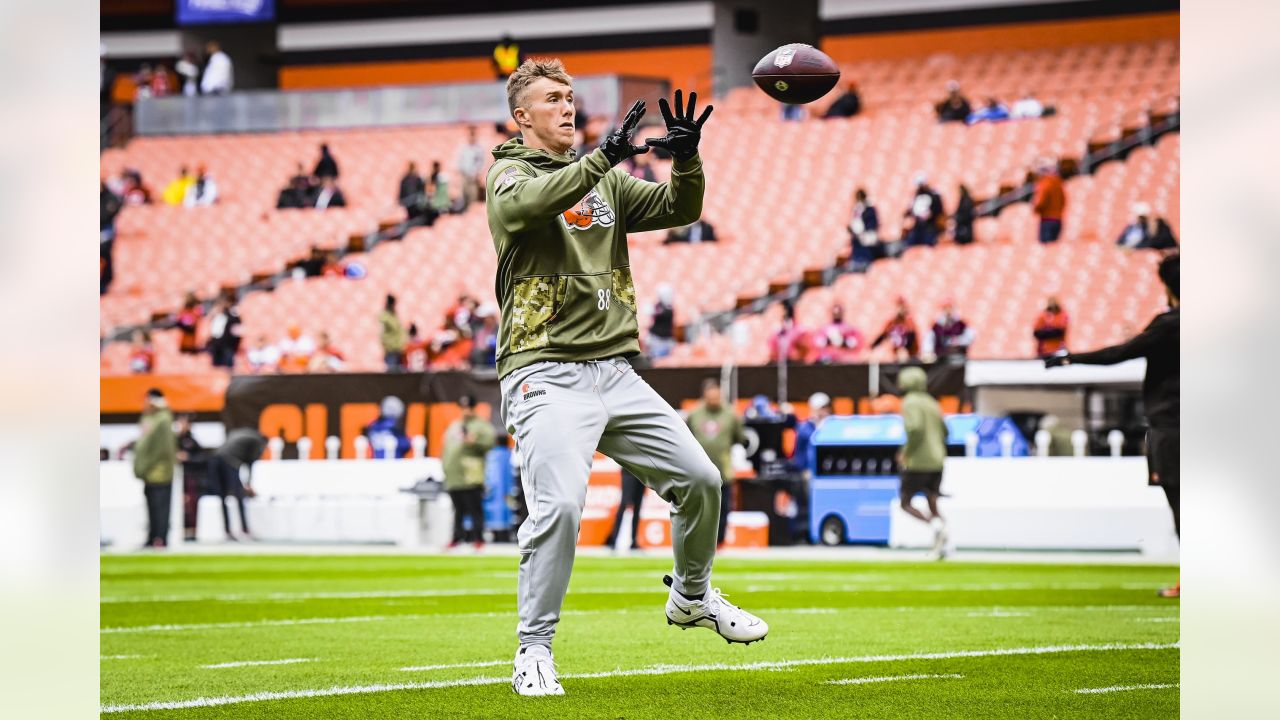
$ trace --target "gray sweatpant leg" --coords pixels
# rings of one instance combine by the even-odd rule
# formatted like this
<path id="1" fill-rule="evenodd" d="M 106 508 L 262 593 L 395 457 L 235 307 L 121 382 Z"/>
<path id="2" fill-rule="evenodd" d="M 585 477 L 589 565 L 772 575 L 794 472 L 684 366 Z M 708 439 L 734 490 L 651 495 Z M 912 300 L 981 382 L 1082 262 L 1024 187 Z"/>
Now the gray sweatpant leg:
<path id="1" fill-rule="evenodd" d="M 518 581 L 519 643 L 550 645 L 570 579 L 593 454 L 597 448 L 623 465 L 672 505 L 672 525 L 675 589 L 688 594 L 702 594 L 708 587 L 715 550 L 720 498 L 721 476 L 678 414 L 621 359 L 576 363 L 541 362 L 513 372 L 502 380 L 502 414 L 522 459 L 522 481 L 530 515 L 517 532 L 521 555 Z"/>

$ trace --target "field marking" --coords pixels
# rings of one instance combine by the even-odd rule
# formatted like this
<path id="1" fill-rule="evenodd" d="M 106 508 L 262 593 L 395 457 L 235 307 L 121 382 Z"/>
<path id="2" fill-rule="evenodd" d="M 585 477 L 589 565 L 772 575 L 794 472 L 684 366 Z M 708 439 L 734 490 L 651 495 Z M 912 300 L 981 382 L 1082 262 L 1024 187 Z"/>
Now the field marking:
<path id="1" fill-rule="evenodd" d="M 512 664 L 513 660 L 509 659 L 466 663 L 450 664 L 443 664 L 401 667 L 400 671 L 407 672 L 441 670 L 446 669 L 492 667 Z"/>
<path id="2" fill-rule="evenodd" d="M 1175 622 L 1180 622 L 1180 617 L 1158 617 L 1156 618 L 1138 618 L 1134 621 L 1141 622 L 1164 623 Z"/>
<path id="3" fill-rule="evenodd" d="M 560 679 L 589 679 L 663 675 L 694 672 L 769 670 L 807 666 L 867 663 L 1069 653 L 1175 649 L 1180 643 L 1142 643 L 1135 644 L 1067 645 L 903 654 L 813 658 L 760 662 L 744 664 L 658 665 L 642 668 L 591 673 L 563 674 Z M 409 690 L 422 690 L 511 683 L 509 677 L 478 677 L 464 679 L 324 688 L 257 693 L 237 696 L 205 697 L 176 701 L 163 701 L 126 705 L 107 705 L 100 708 L 102 714 L 138 711 L 191 709 L 263 701 L 378 693 Z"/>
<path id="4" fill-rule="evenodd" d="M 1115 686 L 1100 688 L 1089 688 L 1077 689 L 1071 692 L 1078 694 L 1097 694 L 1141 690 L 1178 688 L 1179 684 L 1175 683 L 1173 684 L 1147 684 L 1124 686 Z"/>
<path id="5" fill-rule="evenodd" d="M 312 662 L 316 661 L 316 658 L 291 658 L 289 659 L 250 661 L 240 661 L 214 664 L 204 665 L 200 668 L 207 669 L 219 669 L 258 666 L 285 665 Z"/>
<path id="6" fill-rule="evenodd" d="M 1030 617 L 1032 613 L 1028 612 L 1021 612 L 1005 611 L 996 609 L 986 612 L 971 612 L 967 613 L 967 617 L 1011 618 L 1015 618 Z"/>
<path id="7" fill-rule="evenodd" d="M 899 681 L 905 681 L 927 679 L 962 679 L 964 676 L 960 674 L 913 674 L 909 675 L 852 678 L 826 681 L 824 684 L 835 685 L 852 685 Z"/>
<path id="8" fill-rule="evenodd" d="M 106 655 L 100 656 L 100 661 L 128 660 L 139 659 L 151 656 L 146 656 L 135 654 L 127 654 L 125 655 Z"/>

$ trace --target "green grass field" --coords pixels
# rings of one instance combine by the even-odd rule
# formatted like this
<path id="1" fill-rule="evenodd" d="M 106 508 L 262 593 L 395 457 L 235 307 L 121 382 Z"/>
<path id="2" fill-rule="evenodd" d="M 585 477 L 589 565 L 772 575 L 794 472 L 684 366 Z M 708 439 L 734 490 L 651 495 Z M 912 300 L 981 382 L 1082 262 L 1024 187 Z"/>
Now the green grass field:
<path id="1" fill-rule="evenodd" d="M 520 699 L 510 689 L 515 623 L 515 557 L 490 556 L 300 556 L 107 555 L 101 563 L 101 698 L 103 714 L 115 718 L 608 718 L 682 720 L 689 718 L 1177 718 L 1179 710 L 1178 605 L 1152 592 L 1176 576 L 1175 568 L 1154 566 L 809 561 L 722 557 L 717 560 L 715 582 L 734 601 L 764 617 L 772 629 L 765 642 L 731 646 L 708 630 L 681 631 L 666 624 L 663 613 L 669 557 L 579 557 L 555 644 L 566 697 Z"/>

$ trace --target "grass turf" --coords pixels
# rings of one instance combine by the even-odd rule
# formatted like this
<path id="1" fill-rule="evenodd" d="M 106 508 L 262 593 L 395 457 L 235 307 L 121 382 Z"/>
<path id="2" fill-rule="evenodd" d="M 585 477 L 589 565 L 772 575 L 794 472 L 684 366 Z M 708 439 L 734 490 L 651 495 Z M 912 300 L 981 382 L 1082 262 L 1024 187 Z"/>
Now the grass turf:
<path id="1" fill-rule="evenodd" d="M 1178 606 L 1152 592 L 1176 574 L 1170 567 L 1085 565 L 800 561 L 718 558 L 714 584 L 771 624 L 769 638 L 752 646 L 728 645 L 708 630 L 681 631 L 666 625 L 662 612 L 669 557 L 579 557 L 556 641 L 556 663 L 563 675 L 609 673 L 598 677 L 564 678 L 565 698 L 520 699 L 509 690 L 510 660 L 515 648 L 515 558 L 488 556 L 190 556 L 138 555 L 101 558 L 101 701 L 107 718 L 628 718 L 1020 718 L 1173 718 L 1178 716 Z M 1080 695 L 1075 689 L 1149 685 L 1172 686 Z M 227 704 L 169 709 L 156 704 L 198 699 Z M 305 662 L 211 668 L 207 665 L 281 660 Z M 284 693 L 285 698 L 226 702 L 260 693 Z M 898 678 L 876 682 L 833 684 L 831 680 Z M 405 671 L 403 667 L 477 665 Z"/>

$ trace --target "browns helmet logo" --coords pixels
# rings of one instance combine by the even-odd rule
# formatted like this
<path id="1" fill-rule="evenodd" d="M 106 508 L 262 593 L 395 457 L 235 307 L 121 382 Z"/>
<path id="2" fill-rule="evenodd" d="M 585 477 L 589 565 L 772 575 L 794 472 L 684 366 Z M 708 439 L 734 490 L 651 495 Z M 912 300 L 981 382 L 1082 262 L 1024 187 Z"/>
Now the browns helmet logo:
<path id="1" fill-rule="evenodd" d="M 585 230 L 596 224 L 606 227 L 612 226 L 616 220 L 614 212 L 596 190 L 592 189 L 577 206 L 565 211 L 562 216 L 568 228 L 576 230 Z"/>

